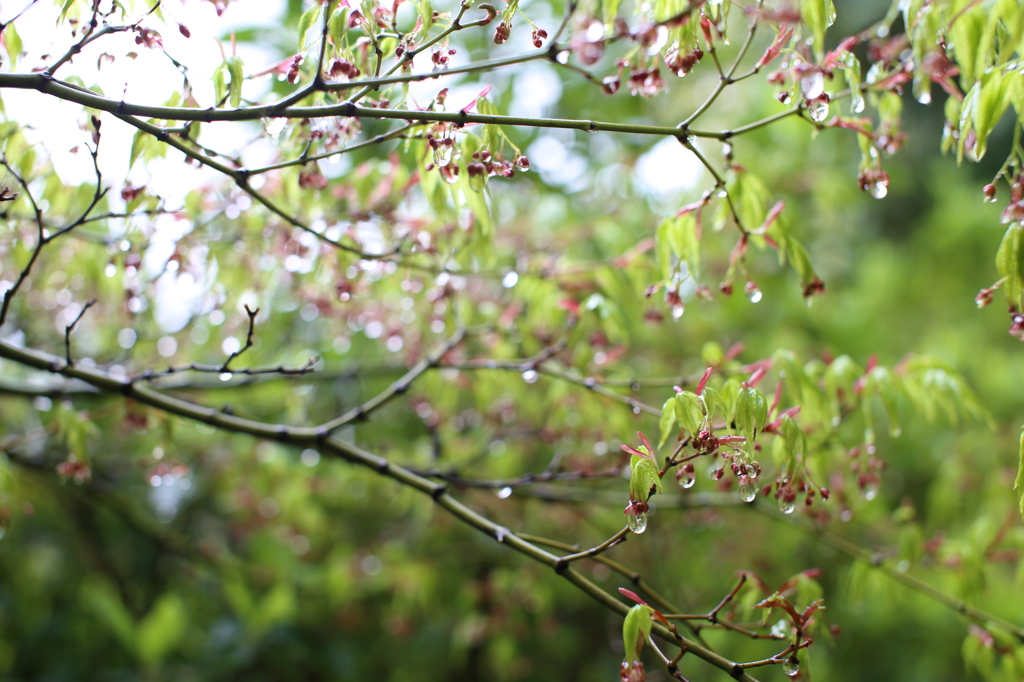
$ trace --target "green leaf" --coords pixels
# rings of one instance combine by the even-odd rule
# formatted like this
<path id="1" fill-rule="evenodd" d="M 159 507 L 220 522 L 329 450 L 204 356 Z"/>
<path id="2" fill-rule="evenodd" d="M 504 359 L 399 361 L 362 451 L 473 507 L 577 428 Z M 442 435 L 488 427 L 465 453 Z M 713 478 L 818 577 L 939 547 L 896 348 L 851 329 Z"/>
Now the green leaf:
<path id="1" fill-rule="evenodd" d="M 658 447 L 662 447 L 671 433 L 676 423 L 676 402 L 674 398 L 670 398 L 664 403 L 659 423 L 660 435 Z"/>
<path id="2" fill-rule="evenodd" d="M 749 444 L 753 444 L 758 434 L 764 427 L 767 422 L 767 402 L 765 396 L 755 388 L 742 388 L 738 393 L 735 422 L 739 433 L 747 438 Z"/>
<path id="3" fill-rule="evenodd" d="M 801 16 L 804 22 L 810 30 L 814 42 L 816 54 L 820 57 L 824 52 L 824 38 L 825 30 L 834 23 L 836 15 L 832 0 L 801 0 Z"/>
<path id="4" fill-rule="evenodd" d="M 180 597 L 174 594 L 163 595 L 150 612 L 139 624 L 136 635 L 138 657 L 142 662 L 152 665 L 160 663 L 179 643 L 185 631 L 186 617 L 184 605 Z"/>
<path id="5" fill-rule="evenodd" d="M 1019 448 L 1019 459 L 1018 470 L 1014 485 L 1014 490 L 1018 491 L 1018 499 L 1020 511 L 1024 518 L 1024 433 L 1021 434 Z"/>
<path id="6" fill-rule="evenodd" d="M 113 633 L 128 652 L 135 653 L 134 621 L 114 587 L 104 579 L 94 576 L 87 579 L 82 583 L 81 598 L 83 605 L 102 621 Z"/>
<path id="7" fill-rule="evenodd" d="M 675 396 L 675 412 L 678 423 L 691 435 L 697 434 L 705 420 L 705 407 L 701 398 L 692 392 L 685 391 Z"/>
<path id="8" fill-rule="evenodd" d="M 657 467 L 651 459 L 634 457 L 631 466 L 630 492 L 633 499 L 643 502 L 648 500 L 653 491 L 662 492 L 662 486 Z"/>
<path id="9" fill-rule="evenodd" d="M 1022 239 L 1022 225 L 1014 223 L 1010 225 L 1005 234 L 997 252 L 995 263 L 999 274 L 1006 280 L 1004 284 L 1006 296 L 1010 304 L 1015 306 L 1019 309 L 1024 309 L 1024 298 L 1021 293 L 1024 288 L 1024 239 Z"/>
<path id="10" fill-rule="evenodd" d="M 243 78 L 243 64 L 241 59 L 236 56 L 231 56 L 226 61 L 227 68 L 231 77 L 231 83 L 229 89 L 229 103 L 232 108 L 236 108 L 240 106 L 241 102 Z"/>
<path id="11" fill-rule="evenodd" d="M 314 3 L 310 9 L 303 13 L 299 21 L 298 28 L 298 51 L 303 52 L 309 43 L 305 40 L 305 35 L 317 20 L 322 10 L 322 5 L 319 3 Z"/>
<path id="12" fill-rule="evenodd" d="M 652 626 L 652 608 L 641 604 L 635 604 L 626 614 L 623 625 L 623 641 L 626 660 L 631 661 L 638 661 L 640 649 L 645 639 L 649 638 Z"/>
<path id="13" fill-rule="evenodd" d="M 12 70 L 16 69 L 17 62 L 23 50 L 23 42 L 15 27 L 14 23 L 10 23 L 3 29 L 2 33 L 7 50 Z"/>
<path id="14" fill-rule="evenodd" d="M 980 159 L 986 154 L 988 137 L 1005 112 L 1010 103 L 1010 93 L 1006 77 L 1004 77 L 1002 69 L 992 69 L 981 76 L 980 82 L 980 92 L 973 108 L 973 126 L 976 138 L 974 152 L 976 159 Z M 1021 74 L 1015 72 L 1014 77 L 1021 78 Z"/>
<path id="15" fill-rule="evenodd" d="M 766 186 L 757 176 L 747 172 L 737 172 L 727 188 L 737 215 L 744 228 L 752 231 L 762 225 L 766 217 L 770 195 Z"/>

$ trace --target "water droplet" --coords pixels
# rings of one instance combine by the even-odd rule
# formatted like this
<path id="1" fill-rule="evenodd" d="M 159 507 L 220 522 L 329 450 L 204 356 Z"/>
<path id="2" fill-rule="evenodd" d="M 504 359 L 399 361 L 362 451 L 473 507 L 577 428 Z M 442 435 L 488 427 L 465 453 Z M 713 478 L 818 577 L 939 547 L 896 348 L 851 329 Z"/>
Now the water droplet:
<path id="1" fill-rule="evenodd" d="M 719 198 L 725 198 L 728 196 L 728 192 L 723 187 L 716 192 L 716 196 Z"/>
<path id="2" fill-rule="evenodd" d="M 788 91 L 784 91 L 779 93 L 777 97 L 778 101 L 784 105 L 788 105 L 791 103 L 792 99 L 791 93 Z"/>
<path id="3" fill-rule="evenodd" d="M 745 502 L 751 502 L 755 499 L 757 492 L 757 486 L 747 476 L 743 476 L 740 480 L 738 490 L 740 498 Z"/>
<path id="4" fill-rule="evenodd" d="M 504 276 L 502 280 L 502 285 L 506 288 L 513 288 L 517 284 L 519 277 L 518 273 L 515 271 L 508 271 Z"/>
<path id="5" fill-rule="evenodd" d="M 793 512 L 795 504 L 793 499 L 787 499 L 787 495 L 781 495 L 778 499 L 778 506 L 780 511 L 785 514 L 789 514 Z"/>
<path id="6" fill-rule="evenodd" d="M 437 139 L 437 144 L 434 148 L 434 160 L 437 165 L 442 167 L 450 164 L 454 154 L 454 142 L 449 138 Z"/>
<path id="7" fill-rule="evenodd" d="M 522 376 L 525 382 L 529 384 L 532 384 L 536 382 L 538 378 L 538 374 L 535 370 L 531 369 L 523 372 Z"/>
<path id="8" fill-rule="evenodd" d="M 525 156 L 519 156 L 516 161 L 516 169 L 522 172 L 526 172 L 530 170 L 530 164 L 529 159 Z"/>
<path id="9" fill-rule="evenodd" d="M 512 488 L 508 486 L 502 488 L 498 491 L 497 496 L 501 499 L 506 499 L 510 497 L 512 493 Z"/>
<path id="10" fill-rule="evenodd" d="M 876 498 L 878 491 L 878 487 L 876 483 L 870 483 L 865 486 L 864 491 L 864 496 L 867 501 L 870 501 Z"/>
<path id="11" fill-rule="evenodd" d="M 116 264 L 110 263 L 105 266 L 104 272 L 107 277 L 115 277 L 117 270 Z"/>
<path id="12" fill-rule="evenodd" d="M 863 112 L 865 108 L 865 101 L 859 90 L 853 92 L 851 96 L 851 111 L 855 114 L 859 114 Z"/>
<path id="13" fill-rule="evenodd" d="M 876 199 L 882 199 L 886 197 L 888 192 L 887 183 L 882 181 L 877 181 L 870 186 L 870 195 Z"/>
<path id="14" fill-rule="evenodd" d="M 634 406 L 632 412 L 633 410 L 634 415 L 640 415 L 642 411 L 640 407 L 638 406 Z"/>
<path id="15" fill-rule="evenodd" d="M 751 287 L 747 287 L 746 293 L 748 298 L 751 303 L 757 303 L 761 301 L 763 297 L 761 290 L 756 286 Z"/>
<path id="16" fill-rule="evenodd" d="M 678 320 L 683 316 L 685 309 L 683 305 L 677 305 L 672 307 L 671 315 L 674 320 Z"/>
<path id="17" fill-rule="evenodd" d="M 678 479 L 679 484 L 681 488 L 686 489 L 692 488 L 695 483 L 695 476 L 692 474 L 685 474 Z"/>
<path id="18" fill-rule="evenodd" d="M 928 105 L 932 102 L 932 97 L 930 91 L 922 91 L 918 97 L 918 102 L 923 105 Z"/>
<path id="19" fill-rule="evenodd" d="M 795 657 L 791 657 L 784 662 L 782 666 L 783 672 L 790 677 L 794 677 L 799 674 L 799 660 Z"/>
<path id="20" fill-rule="evenodd" d="M 230 372 L 222 372 L 219 376 L 220 380 L 224 382 L 230 381 L 234 375 Z"/>
<path id="21" fill-rule="evenodd" d="M 759 474 L 759 467 L 752 463 L 745 464 L 745 471 L 747 476 L 752 480 L 756 479 Z"/>
<path id="22" fill-rule="evenodd" d="M 641 534 L 647 529 L 647 514 L 642 512 L 640 513 L 627 515 L 627 525 L 630 531 L 636 534 Z"/>
<path id="23" fill-rule="evenodd" d="M 827 118 L 829 111 L 829 103 L 827 99 L 823 98 L 817 98 L 806 103 L 806 109 L 811 120 L 815 122 L 822 122 Z"/>

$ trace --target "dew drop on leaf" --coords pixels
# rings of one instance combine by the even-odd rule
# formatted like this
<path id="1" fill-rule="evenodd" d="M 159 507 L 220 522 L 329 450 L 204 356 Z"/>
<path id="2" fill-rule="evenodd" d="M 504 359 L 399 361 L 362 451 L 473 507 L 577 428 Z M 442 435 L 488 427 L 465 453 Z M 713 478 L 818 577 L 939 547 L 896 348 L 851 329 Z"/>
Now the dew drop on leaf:
<path id="1" fill-rule="evenodd" d="M 627 525 L 630 531 L 636 534 L 641 534 L 647 529 L 647 513 L 627 514 Z"/>

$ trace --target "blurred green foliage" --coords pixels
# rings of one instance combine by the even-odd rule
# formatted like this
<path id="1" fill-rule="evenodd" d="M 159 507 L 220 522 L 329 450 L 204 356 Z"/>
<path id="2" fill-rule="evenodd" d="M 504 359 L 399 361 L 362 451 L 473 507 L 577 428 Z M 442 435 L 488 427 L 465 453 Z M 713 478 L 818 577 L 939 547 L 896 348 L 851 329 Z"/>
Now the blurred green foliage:
<path id="1" fill-rule="evenodd" d="M 706 613 L 750 570 L 772 589 L 811 567 L 822 573 L 795 581 L 792 598 L 802 607 L 824 597 L 813 647 L 800 654 L 803 680 L 1011 680 L 1024 671 L 1024 643 L 1001 622 L 965 618 L 903 575 L 1010 623 L 1024 623 L 1024 533 L 1012 487 L 1017 469 L 1024 358 L 999 303 L 979 311 L 973 297 L 1000 277 L 993 259 L 1006 227 L 981 190 L 1017 151 L 1016 97 L 1022 73 L 1011 68 L 991 110 L 957 120 L 964 145 L 973 129 L 980 163 L 957 166 L 958 148 L 942 156 L 943 103 L 923 104 L 920 72 L 901 96 L 868 92 L 869 112 L 881 123 L 897 109 L 909 138 L 884 164 L 891 181 L 882 201 L 858 188 L 858 174 L 875 167 L 853 132 L 791 116 L 724 142 L 708 136 L 688 143 L 724 173 L 745 229 L 755 231 L 778 200 L 786 203 L 768 234 L 751 234 L 746 259 L 730 261 L 740 235 L 723 200 L 696 216 L 679 209 L 720 188 L 677 141 L 646 136 L 511 126 L 419 127 L 396 141 L 354 150 L 341 161 L 293 165 L 266 174 L 264 193 L 314 229 L 306 233 L 229 182 L 205 179 L 173 207 L 138 179 L 98 201 L 96 213 L 133 214 L 85 223 L 41 253 L 0 331 L 5 341 L 96 364 L 116 377 L 204 362 L 215 370 L 247 340 L 246 304 L 256 309 L 254 344 L 225 371 L 175 373 L 156 383 L 168 393 L 242 417 L 291 426 L 323 423 L 372 399 L 460 325 L 479 331 L 432 369 L 366 420 L 346 425 L 339 436 L 416 471 L 494 481 L 558 470 L 583 478 L 536 485 L 452 486 L 465 505 L 511 530 L 591 548 L 621 530 L 630 490 L 621 444 L 700 427 L 699 402 L 643 380 L 677 376 L 688 392 L 708 364 L 721 368 L 709 385 L 735 399 L 751 362 L 772 358 L 763 404 L 781 381 L 782 407 L 802 406 L 779 445 L 763 439 L 764 479 L 803 461 L 833 496 L 784 516 L 769 495 L 745 505 L 697 459 L 695 487 L 652 496 L 649 529 L 608 552 L 687 613 Z M 0 406 L 0 678 L 15 680 L 612 680 L 623 657 L 622 621 L 544 567 L 512 552 L 396 482 L 306 448 L 219 431 L 77 383 L 59 383 L 4 359 Z M 598 82 L 546 60 L 462 76 L 453 112 L 492 85 L 477 112 L 676 126 L 720 79 L 706 61 L 653 99 L 605 93 Z M 66 183 L 22 120 L 5 116 L 0 128 L 14 201 L 4 204 L 1 275 L 9 285 L 26 266 L 37 243 L 30 194 L 40 197 L 54 226 L 72 222 L 94 197 L 95 182 Z M 273 141 L 279 160 L 295 158 L 341 129 L 342 146 L 394 131 L 388 121 L 296 120 L 272 133 L 268 122 L 239 124 L 247 137 Z M 693 129 L 729 130 L 786 110 L 760 73 L 726 90 Z M 816 58 L 887 14 L 881 3 L 836 2 L 837 24 L 825 33 L 829 2 L 801 4 Z M 274 24 L 237 28 L 224 44 L 259 46 L 287 65 L 300 24 L 319 37 L 317 7 L 289 1 Z M 965 14 L 980 46 L 970 61 L 950 53 L 984 98 L 986 10 L 1018 38 L 1024 14 L 1013 2 L 985 2 Z M 250 102 L 246 75 L 258 70 L 232 53 L 202 81 L 228 108 Z M 169 175 L 183 157 L 142 131 L 121 146 L 136 168 Z M 310 238 L 332 227 L 370 251 L 427 242 L 426 253 L 383 265 Z M 705 640 L 736 662 L 768 658 L 783 645 L 707 628 Z M 519 53 L 493 44 L 492 28 L 457 32 L 451 43 L 468 62 Z M 525 153 L 532 170 L 473 182 L 469 166 L 483 149 L 510 162 Z M 222 122 L 192 126 L 189 139 L 230 157 L 247 152 Z M 3 33 L 12 69 L 47 48 L 17 20 Z M 460 176 L 448 184 L 423 132 L 457 139 Z M 336 26 L 338 56 L 374 64 L 358 26 Z M 774 418 L 762 404 L 740 403 L 732 430 L 751 437 Z M 565 7 L 536 0 L 518 8 L 553 35 Z M 584 574 L 609 592 L 632 583 L 600 562 L 581 561 Z M 372 96 L 396 109 L 427 105 L 402 84 Z M 757 622 L 762 595 L 748 584 L 735 598 L 742 618 Z M 130 129 L 108 113 L 81 131 L 129 139 Z M 239 368 L 301 367 L 308 361 L 318 371 L 295 376 L 245 377 Z M 746 19 L 734 6 L 721 59 L 736 55 Z M 193 284 L 201 290 L 180 325 L 163 316 Z M 598 384 L 657 408 L 653 415 L 587 389 Z M 689 655 L 680 666 L 689 679 L 726 679 Z M 265 86 L 265 100 L 294 93 L 285 70 Z M 680 319 L 663 296 L 675 271 L 681 274 Z M 879 485 L 863 483 L 869 444 L 877 449 Z M 669 679 L 648 647 L 642 654 L 649 679 Z M 692 173 L 697 180 L 661 192 L 652 181 Z M 580 12 L 615 16 L 619 3 L 590 3 Z M 169 106 L 197 106 L 187 88 L 168 97 Z M 65 348 L 65 329 L 92 297 L 99 302 L 83 314 Z M 612 49 L 587 70 L 615 73 Z M 685 3 L 657 3 L 658 21 L 685 8 Z M 57 8 L 88 22 L 87 2 Z M 762 679 L 785 679 L 779 666 L 752 670 Z M 821 296 L 800 296 L 817 276 L 827 287 Z M 691 403 L 658 420 L 665 399 Z M 773 38 L 765 30 L 752 44 L 755 60 Z M 523 46 L 530 29 L 508 4 Z M 762 294 L 755 303 L 743 293 L 748 276 Z M 424 0 L 414 16 L 441 21 Z M 837 96 L 830 106 L 846 117 L 851 103 Z M 548 364 L 521 361 L 557 348 Z M 857 84 L 849 70 L 830 91 Z M 735 283 L 732 297 L 716 292 L 722 279 Z M 934 3 L 945 13 L 965 8 L 961 3 Z M 308 102 L 334 102 L 319 91 Z M 176 14 L 160 15 L 173 32 Z"/>

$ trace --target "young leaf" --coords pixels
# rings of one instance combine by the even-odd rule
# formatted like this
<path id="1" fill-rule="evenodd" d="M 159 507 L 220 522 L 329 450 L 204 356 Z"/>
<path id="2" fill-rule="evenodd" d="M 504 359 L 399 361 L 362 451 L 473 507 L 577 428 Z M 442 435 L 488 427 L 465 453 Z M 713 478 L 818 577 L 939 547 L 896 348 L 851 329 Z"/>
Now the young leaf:
<path id="1" fill-rule="evenodd" d="M 676 423 L 676 415 L 675 408 L 676 402 L 674 398 L 669 398 L 664 404 L 659 422 L 660 434 L 658 448 L 662 447 L 668 438 L 672 430 Z"/>
<path id="2" fill-rule="evenodd" d="M 628 611 L 623 624 L 623 639 L 626 661 L 639 661 L 639 653 L 645 639 L 649 637 L 652 625 L 651 607 L 637 604 Z"/>
<path id="3" fill-rule="evenodd" d="M 705 414 L 704 405 L 699 396 L 691 392 L 685 391 L 675 396 L 675 412 L 678 423 L 691 435 L 698 434 L 705 419 Z"/>

